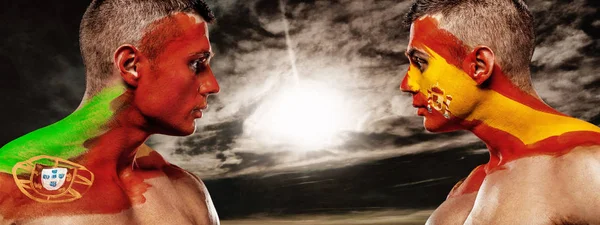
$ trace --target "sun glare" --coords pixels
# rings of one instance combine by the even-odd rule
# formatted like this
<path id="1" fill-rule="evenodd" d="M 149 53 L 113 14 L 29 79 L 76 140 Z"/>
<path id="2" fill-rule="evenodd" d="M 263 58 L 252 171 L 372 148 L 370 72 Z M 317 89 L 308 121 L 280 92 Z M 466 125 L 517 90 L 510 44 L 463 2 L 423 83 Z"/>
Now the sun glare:
<path id="1" fill-rule="evenodd" d="M 336 134 L 345 129 L 348 124 L 346 117 L 347 113 L 344 106 L 344 99 L 341 93 L 330 87 L 316 83 L 306 83 L 306 82 L 281 91 L 266 102 L 246 121 L 249 131 L 253 137 L 266 144 L 275 145 L 293 145 L 305 150 L 314 150 L 336 144 Z"/>

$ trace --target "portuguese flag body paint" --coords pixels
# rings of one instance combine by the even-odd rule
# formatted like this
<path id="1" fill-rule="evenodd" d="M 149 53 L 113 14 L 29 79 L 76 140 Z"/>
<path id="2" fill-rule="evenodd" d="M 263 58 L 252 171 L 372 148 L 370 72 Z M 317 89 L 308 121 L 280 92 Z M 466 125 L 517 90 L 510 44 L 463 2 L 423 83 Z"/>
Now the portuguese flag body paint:
<path id="1" fill-rule="evenodd" d="M 39 129 L 21 137 L 7 144 L 0 149 L 0 173 L 11 173 L 12 168 L 18 163 L 37 156 L 43 155 L 65 159 L 72 159 L 84 154 L 87 150 L 84 146 L 87 141 L 100 135 L 108 129 L 107 124 L 115 114 L 111 109 L 111 101 L 121 95 L 124 91 L 123 87 L 118 86 L 105 89 L 94 97 L 81 108 L 62 120 L 43 128 Z M 50 164 L 53 162 L 45 162 Z"/>

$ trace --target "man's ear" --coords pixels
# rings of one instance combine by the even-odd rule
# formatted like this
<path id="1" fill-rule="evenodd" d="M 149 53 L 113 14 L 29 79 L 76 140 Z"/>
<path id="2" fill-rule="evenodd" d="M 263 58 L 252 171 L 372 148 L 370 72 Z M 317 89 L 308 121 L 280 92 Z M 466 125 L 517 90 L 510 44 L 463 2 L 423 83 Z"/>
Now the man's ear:
<path id="1" fill-rule="evenodd" d="M 121 76 L 127 85 L 133 87 L 137 87 L 139 76 L 137 69 L 138 63 L 140 58 L 140 54 L 136 47 L 132 45 L 126 44 L 122 45 L 115 51 L 113 60 L 118 69 Z"/>
<path id="2" fill-rule="evenodd" d="M 495 62 L 495 56 L 493 52 L 489 47 L 485 46 L 476 46 L 472 51 L 466 58 L 464 63 L 466 71 L 471 78 L 479 85 L 483 84 L 483 83 L 489 79 L 492 74 L 494 68 Z"/>

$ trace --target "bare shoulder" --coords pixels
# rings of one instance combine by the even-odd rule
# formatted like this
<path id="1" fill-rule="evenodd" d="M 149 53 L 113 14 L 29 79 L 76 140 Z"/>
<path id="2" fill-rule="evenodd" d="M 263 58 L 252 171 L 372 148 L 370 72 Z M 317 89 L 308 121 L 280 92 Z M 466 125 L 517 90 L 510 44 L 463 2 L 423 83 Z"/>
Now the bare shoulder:
<path id="1" fill-rule="evenodd" d="M 583 160 L 583 162 L 588 163 L 600 163 L 600 146 L 580 146 L 573 149 L 566 154 L 563 155 L 557 158 L 560 158 L 567 162 L 574 160 L 579 161 Z"/>
<path id="2" fill-rule="evenodd" d="M 466 194 L 478 192 L 478 191 L 482 184 L 486 176 L 485 165 L 481 165 L 472 170 L 472 171 L 467 177 L 461 180 L 453 187 L 448 196 L 448 198 L 452 198 Z"/>
<path id="3" fill-rule="evenodd" d="M 196 208 L 196 212 L 203 212 L 202 214 L 207 215 L 202 217 L 202 224 L 219 224 L 219 220 L 217 212 L 208 190 L 206 186 L 198 176 L 173 164 L 169 164 L 164 170 L 171 180 L 171 182 L 177 190 L 185 203 L 190 209 Z"/>
<path id="4" fill-rule="evenodd" d="M 146 145 L 143 145 L 138 148 L 136 156 L 135 164 L 134 166 L 139 169 L 149 171 L 156 170 L 160 171 L 165 174 L 167 178 L 175 184 L 185 185 L 187 186 L 205 189 L 203 182 L 194 174 L 176 165 L 166 161 L 159 152 Z"/>
<path id="5" fill-rule="evenodd" d="M 600 146 L 592 146 L 588 147 L 579 147 L 566 154 L 556 158 L 553 168 L 553 172 L 555 172 L 554 177 L 559 181 L 567 188 L 578 189 L 578 191 L 572 193 L 576 195 L 585 193 L 589 191 L 587 194 L 595 193 L 587 197 L 596 197 L 600 202 L 600 196 L 597 195 L 598 191 L 600 188 Z"/>
<path id="6" fill-rule="evenodd" d="M 578 147 L 566 154 L 555 158 L 553 165 L 554 177 L 566 183 L 564 184 L 570 187 L 577 186 L 595 186 L 596 188 L 600 188 L 600 146 L 590 146 L 588 147 Z"/>
<path id="7" fill-rule="evenodd" d="M 598 216 L 600 205 L 600 195 L 597 194 L 600 189 L 600 148 L 596 146 L 581 147 L 581 146 L 557 155 L 538 155 L 519 159 L 508 163 L 502 168 L 486 175 L 485 180 L 479 190 L 477 199 L 465 224 L 524 224 L 528 222 L 539 224 L 559 224 L 563 221 L 583 221 L 590 224 L 600 224 Z"/>
<path id="8" fill-rule="evenodd" d="M 468 216 L 474 204 L 478 192 L 485 178 L 485 165 L 480 165 L 474 169 L 467 177 L 459 181 L 452 189 L 448 195 L 447 199 L 434 211 L 427 221 L 427 225 L 442 224 L 462 224 Z"/>
<path id="9" fill-rule="evenodd" d="M 147 146 L 142 146 L 138 151 L 135 165 L 142 169 L 151 170 L 159 170 L 166 176 L 161 179 L 150 180 L 146 181 L 156 188 L 162 187 L 167 188 L 174 188 L 179 200 L 176 204 L 183 204 L 187 210 L 189 210 L 188 214 L 200 217 L 196 224 L 219 224 L 219 220 L 213 203 L 207 188 L 203 182 L 194 174 L 174 164 L 168 162 L 156 151 Z M 168 179 L 168 185 L 164 185 L 165 178 Z"/>
<path id="10" fill-rule="evenodd" d="M 600 220 L 597 216 L 600 212 L 600 196 L 598 192 L 600 189 L 600 146 L 591 146 L 587 147 L 579 147 L 562 156 L 556 158 L 555 164 L 553 168 L 555 182 L 553 184 L 563 190 L 562 192 L 568 200 L 564 203 L 569 205 L 569 212 L 564 216 L 567 218 L 573 218 L 593 224 L 599 224 Z"/>
<path id="11" fill-rule="evenodd" d="M 200 179 L 198 177 L 174 164 L 167 162 L 161 154 L 157 151 L 146 145 L 141 145 L 143 146 L 138 147 L 134 167 L 143 170 L 151 171 L 152 170 L 158 170 L 163 172 L 169 179 L 173 181 L 182 179 L 187 180 L 192 180 L 201 183 Z"/>

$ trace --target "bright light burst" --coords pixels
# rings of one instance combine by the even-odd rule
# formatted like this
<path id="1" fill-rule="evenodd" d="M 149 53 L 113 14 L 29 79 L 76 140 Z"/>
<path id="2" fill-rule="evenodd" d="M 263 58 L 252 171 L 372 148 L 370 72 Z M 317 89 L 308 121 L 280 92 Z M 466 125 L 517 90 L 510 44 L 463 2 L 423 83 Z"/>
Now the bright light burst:
<path id="1" fill-rule="evenodd" d="M 278 93 L 274 93 L 273 98 L 266 100 L 245 122 L 245 132 L 263 144 L 274 145 L 294 146 L 304 150 L 316 150 L 337 144 L 336 135 L 341 131 L 348 128 L 351 124 L 348 120 L 348 108 L 344 106 L 344 99 L 341 93 L 333 88 L 316 82 L 302 81 L 297 70 L 295 53 L 289 31 L 289 24 L 286 17 L 286 0 L 279 0 L 288 54 L 292 72 L 292 85 L 285 87 Z"/>
<path id="2" fill-rule="evenodd" d="M 316 83 L 301 82 L 301 83 L 285 89 L 259 107 L 256 111 L 246 122 L 246 127 L 251 135 L 262 143 L 272 145 L 290 145 L 298 147 L 305 150 L 314 150 L 336 144 L 336 135 L 341 131 L 349 127 L 350 123 L 347 119 L 347 107 L 344 106 L 344 99 L 341 93 L 330 87 Z"/>

